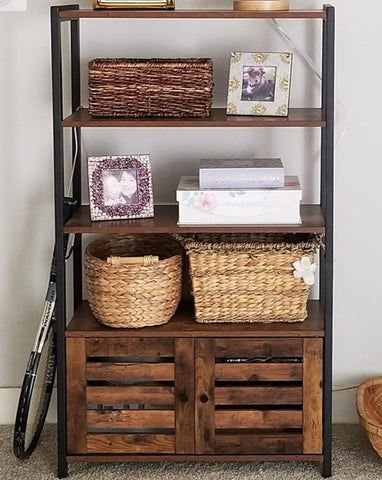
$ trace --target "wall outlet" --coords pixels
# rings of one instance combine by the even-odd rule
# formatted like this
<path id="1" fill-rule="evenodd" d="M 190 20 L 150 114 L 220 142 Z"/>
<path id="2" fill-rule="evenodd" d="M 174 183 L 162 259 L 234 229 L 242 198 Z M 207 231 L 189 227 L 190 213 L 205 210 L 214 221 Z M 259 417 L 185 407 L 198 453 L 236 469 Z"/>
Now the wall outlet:
<path id="1" fill-rule="evenodd" d="M 0 0 L 0 13 L 3 12 L 15 12 L 26 11 L 27 9 L 27 0 Z"/>

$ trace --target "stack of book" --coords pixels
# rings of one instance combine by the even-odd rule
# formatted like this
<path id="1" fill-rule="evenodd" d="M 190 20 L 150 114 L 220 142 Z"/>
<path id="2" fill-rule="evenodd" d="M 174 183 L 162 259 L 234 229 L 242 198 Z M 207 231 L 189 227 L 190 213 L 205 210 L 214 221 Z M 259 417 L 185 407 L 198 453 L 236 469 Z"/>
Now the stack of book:
<path id="1" fill-rule="evenodd" d="M 177 200 L 179 204 L 179 218 L 178 223 L 182 225 L 219 224 L 301 224 L 301 219 L 300 215 L 301 189 L 297 176 L 284 176 L 284 169 L 280 159 L 252 159 L 248 160 L 232 159 L 233 160 L 201 160 L 199 172 L 199 177 L 181 177 L 177 190 Z"/>

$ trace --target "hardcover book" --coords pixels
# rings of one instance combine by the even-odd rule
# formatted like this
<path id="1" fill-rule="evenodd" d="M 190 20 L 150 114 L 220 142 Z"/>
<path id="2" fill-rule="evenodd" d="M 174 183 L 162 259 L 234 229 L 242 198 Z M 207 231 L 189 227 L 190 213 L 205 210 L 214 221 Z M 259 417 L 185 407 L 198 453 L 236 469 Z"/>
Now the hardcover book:
<path id="1" fill-rule="evenodd" d="M 302 196 L 300 184 L 297 176 L 286 176 L 285 181 L 285 186 L 277 189 L 221 189 L 217 190 L 203 189 L 199 187 L 198 177 L 181 177 L 177 190 L 177 200 L 179 204 L 179 224 L 196 225 L 219 224 L 223 225 L 230 224 L 240 225 L 245 224 L 301 224 L 300 209 L 300 204 Z"/>
<path id="2" fill-rule="evenodd" d="M 244 188 L 278 188 L 284 186 L 284 170 L 281 159 L 277 158 L 260 158 L 256 159 L 209 159 L 201 160 L 199 174 L 200 188 L 207 189 Z"/>

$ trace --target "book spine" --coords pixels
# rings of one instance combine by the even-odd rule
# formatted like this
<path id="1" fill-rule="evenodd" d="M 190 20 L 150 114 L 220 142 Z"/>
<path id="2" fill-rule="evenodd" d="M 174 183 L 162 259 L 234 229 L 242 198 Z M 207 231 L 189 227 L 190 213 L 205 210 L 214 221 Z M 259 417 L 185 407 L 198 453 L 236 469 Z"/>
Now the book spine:
<path id="1" fill-rule="evenodd" d="M 283 169 L 199 169 L 199 183 L 200 189 L 240 189 L 263 188 L 277 188 L 284 187 L 284 174 Z"/>

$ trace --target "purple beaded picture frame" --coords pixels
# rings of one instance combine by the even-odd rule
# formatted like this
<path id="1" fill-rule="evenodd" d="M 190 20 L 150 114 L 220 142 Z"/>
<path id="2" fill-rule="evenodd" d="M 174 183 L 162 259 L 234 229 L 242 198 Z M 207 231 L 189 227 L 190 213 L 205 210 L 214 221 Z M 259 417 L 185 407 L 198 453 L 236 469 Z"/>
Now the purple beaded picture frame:
<path id="1" fill-rule="evenodd" d="M 150 155 L 137 155 L 88 157 L 88 169 L 90 216 L 92 221 L 113 220 L 154 217 L 153 194 Z"/>

